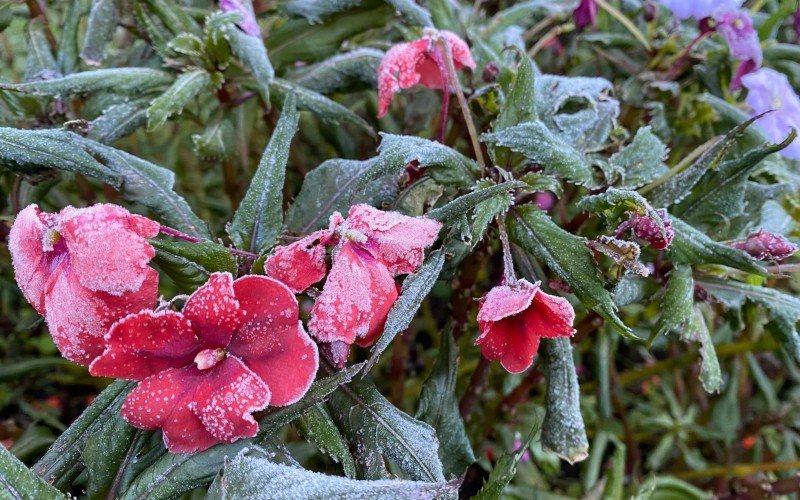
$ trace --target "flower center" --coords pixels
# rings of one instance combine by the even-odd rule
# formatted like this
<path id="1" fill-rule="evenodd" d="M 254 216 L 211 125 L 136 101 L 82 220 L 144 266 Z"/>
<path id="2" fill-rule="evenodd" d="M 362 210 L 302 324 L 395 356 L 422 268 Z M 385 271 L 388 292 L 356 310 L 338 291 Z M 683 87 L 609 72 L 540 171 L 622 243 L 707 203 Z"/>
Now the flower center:
<path id="1" fill-rule="evenodd" d="M 42 247 L 45 252 L 52 252 L 54 249 L 56 244 L 61 241 L 62 237 L 60 233 L 54 229 L 48 228 L 45 232 L 42 238 Z"/>
<path id="2" fill-rule="evenodd" d="M 205 349 L 199 352 L 194 359 L 194 362 L 199 370 L 206 370 L 214 367 L 226 357 L 226 351 L 220 347 L 216 349 Z"/>

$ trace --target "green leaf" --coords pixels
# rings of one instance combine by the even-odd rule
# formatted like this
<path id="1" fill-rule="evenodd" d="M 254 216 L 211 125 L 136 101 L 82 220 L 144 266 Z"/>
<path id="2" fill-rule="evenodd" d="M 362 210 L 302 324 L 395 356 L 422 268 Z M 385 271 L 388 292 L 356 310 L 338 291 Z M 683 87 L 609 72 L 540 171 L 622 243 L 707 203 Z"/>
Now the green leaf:
<path id="1" fill-rule="evenodd" d="M 471 245 L 472 249 L 476 248 L 478 244 L 482 241 L 492 220 L 496 217 L 506 212 L 513 202 L 513 197 L 511 192 L 502 192 L 491 197 L 475 205 L 474 214 L 471 225 L 471 236 L 472 240 Z"/>
<path id="2" fill-rule="evenodd" d="M 662 312 L 655 330 L 655 335 L 660 335 L 675 330 L 684 325 L 690 320 L 693 314 L 694 296 L 694 283 L 691 266 L 676 264 L 669 276 L 662 305 Z"/>
<path id="3" fill-rule="evenodd" d="M 92 66 L 98 66 L 105 58 L 107 45 L 112 39 L 119 17 L 119 0 L 93 0 L 87 23 L 86 32 L 84 36 L 83 45 L 81 52 L 81 58 L 88 64 Z"/>
<path id="4" fill-rule="evenodd" d="M 291 0 L 282 5 L 282 9 L 289 14 L 305 18 L 311 24 L 319 23 L 324 19 L 334 14 L 347 11 L 361 5 L 364 0 Z"/>
<path id="5" fill-rule="evenodd" d="M 431 425 L 435 430 L 440 442 L 439 453 L 445 477 L 460 477 L 475 458 L 459 409 L 456 394 L 456 387 L 458 368 L 458 348 L 450 331 L 442 329 L 442 337 L 436 362 L 421 391 L 416 418 Z"/>
<path id="6" fill-rule="evenodd" d="M 607 217 L 612 221 L 619 221 L 624 215 L 632 212 L 649 217 L 663 230 L 664 226 L 664 222 L 659 214 L 650 204 L 647 200 L 635 191 L 625 189 L 609 188 L 605 192 L 595 195 L 585 196 L 576 206 L 582 211 L 601 214 Z"/>
<path id="7" fill-rule="evenodd" d="M 509 193 L 514 190 L 524 186 L 524 184 L 518 181 L 509 181 L 503 183 L 480 188 L 470 193 L 463 195 L 436 209 L 429 211 L 426 216 L 447 224 L 449 224 L 461 217 L 467 214 L 482 203 L 496 197 L 500 197 Z"/>
<path id="8" fill-rule="evenodd" d="M 534 84 L 536 74 L 533 61 L 526 55 L 522 55 L 513 84 L 500 113 L 494 123 L 492 130 L 496 132 L 527 122 L 535 121 L 537 117 Z"/>
<path id="9" fill-rule="evenodd" d="M 563 137 L 552 131 L 542 122 L 537 120 L 510 127 L 498 132 L 486 133 L 481 136 L 484 142 L 497 146 L 505 147 L 522 154 L 528 159 L 544 166 L 546 172 L 553 173 L 580 185 L 588 184 L 592 179 L 592 173 L 591 168 L 581 153 L 576 149 Z"/>
<path id="10" fill-rule="evenodd" d="M 240 456 L 225 466 L 223 478 L 225 485 L 223 494 L 214 498 L 223 499 L 256 498 L 269 491 L 269 497 L 278 500 L 323 500 L 334 498 L 367 500 L 377 498 L 410 499 L 429 498 L 440 498 L 458 491 L 459 481 L 449 482 L 430 482 L 395 480 L 366 481 L 328 475 L 274 462 L 265 458 Z"/>
<path id="11" fill-rule="evenodd" d="M 128 68 L 101 69 L 71 74 L 63 77 L 42 81 L 23 83 L 0 83 L 0 90 L 7 90 L 34 95 L 47 96 L 65 96 L 103 92 L 109 92 L 121 95 L 130 95 L 137 96 L 155 89 L 172 83 L 173 79 L 172 75 L 164 71 L 148 68 Z"/>
<path id="12" fill-rule="evenodd" d="M 283 223 L 282 210 L 282 194 L 291 141 L 297 129 L 298 119 L 294 96 L 290 93 L 283 104 L 281 116 L 261 159 L 258 168 L 242 201 L 227 229 L 232 241 L 237 248 L 260 253 L 272 247 L 281 231 Z"/>
<path id="13" fill-rule="evenodd" d="M 434 430 L 428 424 L 418 421 L 395 407 L 382 395 L 370 380 L 360 380 L 351 382 L 332 395 L 329 402 L 339 426 L 354 447 L 365 452 L 356 457 L 357 465 L 364 467 L 366 461 L 371 463 L 383 461 L 382 454 L 392 460 L 407 477 L 415 481 L 444 482 L 444 477 L 441 462 L 438 455 L 439 443 Z"/>
<path id="14" fill-rule="evenodd" d="M 727 306 L 738 308 L 742 306 L 747 299 L 762 306 L 769 312 L 773 319 L 766 327 L 781 343 L 789 355 L 793 357 L 796 362 L 800 362 L 800 337 L 796 329 L 796 324 L 800 317 L 800 298 L 788 294 L 775 289 L 750 285 L 731 280 L 724 280 L 709 278 L 698 280 L 699 285 Z"/>
<path id="15" fill-rule="evenodd" d="M 207 281 L 211 273 L 218 272 L 228 272 L 236 276 L 238 266 L 236 259 L 228 248 L 214 242 L 206 241 L 197 243 L 165 238 L 149 240 L 157 252 L 155 262 L 184 292 L 192 292 Z"/>
<path id="16" fill-rule="evenodd" d="M 405 278 L 400 295 L 388 313 L 382 335 L 373 347 L 365 369 L 365 373 L 370 371 L 379 359 L 381 354 L 389 345 L 396 335 L 402 332 L 410 325 L 423 301 L 430 292 L 439 277 L 445 262 L 445 252 L 438 250 L 431 253 L 419 269 L 414 273 Z"/>
<path id="17" fill-rule="evenodd" d="M 60 68 L 53 55 L 51 49 L 44 32 L 42 21 L 37 17 L 28 22 L 26 29 L 27 51 L 25 78 L 25 82 L 31 82 L 39 80 L 47 80 L 61 76 Z"/>
<path id="18" fill-rule="evenodd" d="M 318 93 L 282 79 L 276 77 L 270 85 L 270 95 L 273 104 L 280 104 L 290 92 L 296 95 L 298 109 L 312 112 L 325 122 L 335 125 L 350 123 L 371 136 L 375 136 L 371 126 L 359 116 L 342 105 Z"/>
<path id="19" fill-rule="evenodd" d="M 765 269 L 746 253 L 713 240 L 704 233 L 676 217 L 672 217 L 671 220 L 675 235 L 673 240 L 667 250 L 669 258 L 675 263 L 688 264 L 716 264 L 736 268 L 748 272 L 760 275 L 766 275 Z"/>
<path id="20" fill-rule="evenodd" d="M 133 445 L 137 430 L 129 424 L 117 413 L 99 426 L 88 439 L 81 456 L 88 473 L 88 483 L 86 489 L 88 499 L 100 499 L 105 498 L 117 476 L 132 458 L 128 449 Z"/>
<path id="21" fill-rule="evenodd" d="M 82 16 L 84 12 L 82 0 L 72 0 L 66 10 L 59 39 L 57 57 L 61 73 L 66 74 L 75 72 L 78 67 L 79 60 L 78 49 L 78 33 L 80 26 Z"/>
<path id="22" fill-rule="evenodd" d="M 382 51 L 370 48 L 359 48 L 349 52 L 336 55 L 303 69 L 299 74 L 294 77 L 294 82 L 299 85 L 321 94 L 326 94 L 376 88 L 377 70 L 384 55 Z"/>
<path id="23" fill-rule="evenodd" d="M 160 96 L 153 100 L 147 111 L 147 127 L 151 132 L 164 124 L 170 116 L 181 113 L 183 108 L 211 85 L 211 76 L 206 70 L 195 70 L 181 74 L 169 88 Z"/>
<path id="24" fill-rule="evenodd" d="M 433 28 L 433 22 L 431 18 L 431 14 L 425 9 L 418 5 L 412 0 L 385 0 L 411 25 L 426 28 L 426 27 Z"/>
<path id="25" fill-rule="evenodd" d="M 536 434 L 532 431 L 516 451 L 506 452 L 500 457 L 493 467 L 487 480 L 480 491 L 473 498 L 476 500 L 494 500 L 503 498 L 503 489 L 509 484 L 516 474 L 517 466 L 525 452 L 532 442 Z"/>
<path id="26" fill-rule="evenodd" d="M 32 499 L 51 500 L 68 498 L 52 486 L 38 477 L 4 447 L 0 445 L 0 497 L 10 499 Z"/>
<path id="27" fill-rule="evenodd" d="M 234 25 L 227 25 L 226 34 L 234 54 L 239 59 L 249 68 L 258 84 L 258 90 L 265 103 L 270 104 L 270 83 L 273 81 L 275 74 L 273 67 L 269 59 L 266 48 L 261 38 L 249 35 L 240 30 Z"/>
<path id="28" fill-rule="evenodd" d="M 189 16 L 184 7 L 169 0 L 139 0 L 148 7 L 146 8 L 158 17 L 164 26 L 171 30 L 174 37 L 184 32 L 200 35 L 202 31 L 197 23 Z"/>
<path id="29" fill-rule="evenodd" d="M 313 443 L 319 449 L 341 464 L 346 476 L 350 478 L 356 478 L 356 467 L 346 441 L 337 427 L 326 407 L 322 404 L 318 404 L 304 413 L 297 423 L 301 433 L 308 441 Z"/>
<path id="30" fill-rule="evenodd" d="M 685 327 L 680 332 L 680 337 L 683 342 L 698 342 L 701 356 L 701 367 L 700 380 L 703 387 L 706 392 L 711 393 L 719 392 L 723 383 L 720 366 L 710 333 L 701 309 L 698 305 L 694 305 L 688 321 Z"/>
<path id="31" fill-rule="evenodd" d="M 289 230 L 302 234 L 307 234 L 311 231 L 327 227 L 329 216 L 334 212 L 346 213 L 352 204 L 365 203 L 374 206 L 380 206 L 381 202 L 393 199 L 397 192 L 399 173 L 384 175 L 367 182 L 362 182 L 363 177 L 372 171 L 371 167 L 377 163 L 377 159 L 362 161 L 339 159 L 331 159 L 324 162 L 305 176 L 301 189 L 286 214 L 286 224 Z"/>
<path id="32" fill-rule="evenodd" d="M 644 185 L 665 174 L 668 170 L 664 162 L 667 156 L 668 150 L 666 146 L 652 131 L 650 126 L 646 126 L 639 129 L 631 143 L 609 158 L 609 163 L 623 172 L 622 186 L 633 188 L 637 188 Z"/>
<path id="33" fill-rule="evenodd" d="M 33 467 L 33 471 L 45 481 L 58 487 L 67 487 L 83 468 L 80 458 L 83 449 L 90 437 L 108 420 L 117 417 L 120 408 L 129 391 L 133 388 L 134 384 L 130 382 L 121 380 L 113 383 L 100 393 L 92 403 L 55 442 L 47 452 Z"/>
<path id="34" fill-rule="evenodd" d="M 234 127 L 230 120 L 223 119 L 215 123 L 209 124 L 201 134 L 192 135 L 192 140 L 194 147 L 195 154 L 201 158 L 222 159 L 230 157 L 234 153 L 235 138 L 236 140 Z"/>
<path id="35" fill-rule="evenodd" d="M 546 413 L 542 428 L 542 446 L 552 451 L 571 464 L 585 460 L 588 456 L 588 443 L 583 418 L 580 411 L 580 391 L 569 339 L 565 338 L 541 340 L 541 355 L 545 364 L 544 371 L 547 380 L 546 399 Z"/>
<path id="36" fill-rule="evenodd" d="M 689 221 L 709 221 L 718 220 L 720 216 L 727 219 L 742 214 L 744 207 L 744 186 L 749 176 L 755 172 L 760 162 L 768 156 L 779 151 L 789 145 L 797 135 L 796 131 L 792 130 L 788 137 L 780 143 L 776 144 L 767 143 L 750 151 L 739 157 L 733 158 L 720 164 L 719 169 L 708 173 L 700 180 L 701 189 L 695 191 L 679 204 L 673 208 L 674 213 Z"/>
<path id="37" fill-rule="evenodd" d="M 121 138 L 126 137 L 146 124 L 147 120 L 147 109 L 149 102 L 145 100 L 139 100 L 112 105 L 104 110 L 103 114 L 93 120 L 90 124 L 90 129 L 87 137 L 105 144 L 110 144 Z"/>
<path id="38" fill-rule="evenodd" d="M 612 324 L 625 336 L 634 340 L 639 340 L 617 315 L 611 295 L 598 275 L 595 262 L 585 243 L 585 239 L 574 235 L 557 226 L 546 213 L 533 206 L 516 207 L 508 225 L 512 241 L 542 261 L 570 286 L 576 296 L 586 307 L 595 311 Z"/>
<path id="39" fill-rule="evenodd" d="M 480 169 L 475 161 L 465 156 L 453 149 L 440 143 L 412 136 L 405 136 L 381 133 L 381 142 L 379 149 L 381 164 L 372 167 L 378 172 L 385 172 L 388 168 L 399 173 L 411 162 L 418 162 L 421 166 L 428 167 L 431 176 L 439 183 L 449 185 L 472 186 L 480 175 Z"/>
<path id="40" fill-rule="evenodd" d="M 636 495 L 632 497 L 635 500 L 711 500 L 713 495 L 679 479 L 668 476 L 658 475 L 660 476 L 650 476 L 639 488 Z"/>

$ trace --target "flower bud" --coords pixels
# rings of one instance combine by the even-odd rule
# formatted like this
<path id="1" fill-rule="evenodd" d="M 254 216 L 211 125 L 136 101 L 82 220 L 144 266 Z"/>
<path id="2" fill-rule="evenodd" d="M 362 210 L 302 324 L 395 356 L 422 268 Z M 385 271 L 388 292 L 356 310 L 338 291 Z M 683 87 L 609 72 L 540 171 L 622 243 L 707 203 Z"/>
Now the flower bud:
<path id="1" fill-rule="evenodd" d="M 482 73 L 482 78 L 484 82 L 489 83 L 495 82 L 499 74 L 500 70 L 497 64 L 493 62 L 487 64 L 484 69 Z"/>
<path id="2" fill-rule="evenodd" d="M 671 222 L 668 218 L 666 210 L 660 208 L 657 212 L 662 219 L 663 223 L 663 229 L 659 227 L 655 220 L 648 216 L 634 215 L 631 220 L 632 228 L 636 237 L 647 242 L 655 249 L 664 249 L 669 246 L 674 236 L 674 232 Z"/>
<path id="3" fill-rule="evenodd" d="M 731 246 L 747 253 L 758 260 L 767 260 L 780 261 L 785 259 L 792 255 L 797 251 L 798 247 L 789 241 L 783 235 L 759 231 L 750 235 L 745 239 L 732 243 Z"/>
<path id="4" fill-rule="evenodd" d="M 643 6 L 643 16 L 645 21 L 649 23 L 656 19 L 657 11 L 657 7 L 653 1 L 647 0 Z"/>

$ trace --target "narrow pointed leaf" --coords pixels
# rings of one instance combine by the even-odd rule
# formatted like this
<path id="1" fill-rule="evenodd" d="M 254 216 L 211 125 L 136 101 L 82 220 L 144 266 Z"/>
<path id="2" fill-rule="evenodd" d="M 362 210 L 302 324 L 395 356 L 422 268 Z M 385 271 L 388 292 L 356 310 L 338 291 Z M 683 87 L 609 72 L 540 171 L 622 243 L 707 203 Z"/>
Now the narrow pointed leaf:
<path id="1" fill-rule="evenodd" d="M 671 218 L 675 236 L 667 251 L 670 259 L 677 263 L 688 264 L 717 264 L 736 268 L 748 272 L 763 275 L 767 272 L 748 254 L 713 240 L 704 233 L 676 217 Z"/>
<path id="2" fill-rule="evenodd" d="M 693 313 L 694 295 L 694 283 L 691 266 L 676 264 L 670 273 L 663 301 L 662 313 L 656 328 L 656 334 L 660 335 L 676 329 L 685 324 L 691 319 Z"/>
<path id="3" fill-rule="evenodd" d="M 226 247 L 210 241 L 196 243 L 164 238 L 150 240 L 150 242 L 157 251 L 155 261 L 162 270 L 185 292 L 190 293 L 207 281 L 211 273 L 218 272 L 229 272 L 235 275 L 238 267 L 236 259 Z"/>
<path id="4" fill-rule="evenodd" d="M 296 421 L 302 435 L 324 453 L 330 456 L 333 460 L 342 465 L 345 475 L 350 478 L 356 478 L 356 466 L 346 441 L 337 427 L 326 406 L 319 404 L 305 412 L 302 417 Z"/>
<path id="5" fill-rule="evenodd" d="M 134 438 L 137 434 L 137 430 L 125 421 L 120 415 L 116 414 L 104 422 L 92 434 L 82 452 L 81 457 L 86 467 L 88 474 L 88 483 L 86 489 L 87 497 L 91 499 L 101 499 L 106 497 L 120 469 L 125 467 L 125 462 L 132 460 L 128 450 L 133 444 Z"/>
<path id="6" fill-rule="evenodd" d="M 418 162 L 420 166 L 427 167 L 432 177 L 439 183 L 457 185 L 466 187 L 473 185 L 480 175 L 480 170 L 476 162 L 453 149 L 440 143 L 412 136 L 405 136 L 381 133 L 381 143 L 379 148 L 381 164 L 374 167 L 378 173 L 387 169 L 400 172 L 411 162 Z"/>
<path id="7" fill-rule="evenodd" d="M 495 500 L 503 497 L 503 489 L 509 484 L 516 474 L 517 466 L 536 435 L 533 430 L 516 451 L 504 453 L 497 461 L 492 469 L 490 474 L 482 488 L 473 498 L 476 500 Z"/>
<path id="8" fill-rule="evenodd" d="M 196 70 L 181 74 L 170 87 L 160 96 L 153 101 L 147 111 L 147 130 L 153 130 L 163 125 L 171 115 L 182 113 L 183 108 L 211 85 L 211 76 L 206 70 Z"/>
<path id="9" fill-rule="evenodd" d="M 537 117 L 534 86 L 535 76 L 534 63 L 527 55 L 523 55 L 516 74 L 515 79 L 504 105 L 493 126 L 493 131 L 497 132 L 527 122 L 534 121 Z"/>
<path id="10" fill-rule="evenodd" d="M 59 67 L 62 74 L 69 74 L 75 72 L 78 67 L 79 62 L 78 33 L 80 26 L 83 13 L 83 4 L 82 0 L 71 0 L 68 8 L 66 11 L 59 40 L 57 58 Z"/>
<path id="11" fill-rule="evenodd" d="M 431 218 L 438 220 L 446 224 L 452 223 L 458 218 L 467 214 L 481 203 L 493 197 L 506 194 L 515 189 L 525 186 L 524 183 L 516 181 L 509 181 L 504 183 L 482 188 L 457 198 L 451 201 L 445 205 L 436 209 L 429 211 L 426 215 Z"/>
<path id="12" fill-rule="evenodd" d="M 107 45 L 111 40 L 117 25 L 119 14 L 119 0 L 93 0 L 87 23 L 86 32 L 83 41 L 83 46 L 81 50 L 81 57 L 88 65 L 97 66 L 105 59 Z"/>
<path id="13" fill-rule="evenodd" d="M 295 83 L 320 94 L 330 94 L 336 92 L 345 92 L 370 88 L 375 88 L 377 71 L 384 54 L 382 51 L 370 48 L 360 48 L 343 54 L 338 54 L 304 69 L 300 74 L 294 77 Z"/>
<path id="14" fill-rule="evenodd" d="M 258 84 L 258 89 L 264 101 L 269 104 L 270 83 L 273 81 L 275 73 L 272 65 L 269 59 L 266 48 L 261 38 L 252 36 L 245 33 L 239 29 L 234 25 L 229 25 L 226 30 L 226 34 L 230 43 L 234 55 L 238 58 L 249 68 Z"/>
<path id="15" fill-rule="evenodd" d="M 65 499 L 69 498 L 36 475 L 14 456 L 4 447 L 0 445 L 0 497 L 15 500 L 31 499 L 44 500 L 55 500 Z"/>
<path id="16" fill-rule="evenodd" d="M 17 84 L 9 83 L 0 83 L 0 90 L 9 90 L 34 95 L 68 96 L 98 92 L 110 92 L 122 95 L 139 95 L 148 91 L 171 84 L 174 76 L 166 72 L 154 69 L 129 67 L 127 68 L 101 69 L 70 74 L 63 77 L 49 80 Z"/>
<path id="17" fill-rule="evenodd" d="M 33 82 L 41 80 L 47 80 L 61 76 L 60 67 L 56 61 L 46 37 L 44 33 L 44 29 L 40 19 L 35 18 L 28 23 L 26 28 L 27 46 L 27 51 L 25 77 L 25 82 Z"/>

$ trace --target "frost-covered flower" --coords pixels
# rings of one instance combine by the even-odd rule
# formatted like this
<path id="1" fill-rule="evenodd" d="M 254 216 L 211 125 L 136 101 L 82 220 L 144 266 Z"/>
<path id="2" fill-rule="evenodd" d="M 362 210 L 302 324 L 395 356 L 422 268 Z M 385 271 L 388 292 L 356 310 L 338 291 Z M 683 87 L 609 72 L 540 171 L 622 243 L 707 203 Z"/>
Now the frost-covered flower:
<path id="1" fill-rule="evenodd" d="M 674 236 L 674 232 L 671 221 L 668 216 L 668 213 L 663 208 L 656 211 L 661 218 L 663 223 L 663 231 L 652 217 L 644 215 L 634 214 L 631 218 L 630 225 L 636 237 L 647 242 L 655 249 L 664 249 L 669 246 Z"/>
<path id="2" fill-rule="evenodd" d="M 329 243 L 333 237 L 334 231 L 329 229 L 317 231 L 289 245 L 277 247 L 273 255 L 267 260 L 265 268 L 268 275 L 284 283 L 296 293 L 300 293 L 324 278 L 327 272 L 326 254 L 325 245 Z"/>
<path id="3" fill-rule="evenodd" d="M 576 316 L 571 305 L 565 298 L 550 295 L 540 291 L 539 283 L 533 284 L 523 279 L 512 285 L 502 285 L 492 288 L 486 295 L 481 303 L 477 317 L 480 334 L 474 344 L 480 346 L 482 354 L 489 360 L 499 360 L 504 368 L 511 373 L 519 373 L 530 367 L 537 352 L 541 338 L 571 337 L 576 331 L 571 327 Z"/>
<path id="4" fill-rule="evenodd" d="M 250 0 L 220 0 L 219 3 L 220 9 L 224 12 L 235 12 L 241 14 L 242 20 L 237 24 L 240 28 L 240 29 L 249 35 L 257 37 L 261 37 L 260 27 L 257 22 L 253 8 Z"/>
<path id="5" fill-rule="evenodd" d="M 229 273 L 214 273 L 207 282 L 190 296 L 182 311 L 145 311 L 130 315 L 117 322 L 106 336 L 106 351 L 90 365 L 91 375 L 123 378 L 140 381 L 138 385 L 128 396 L 122 408 L 122 416 L 135 427 L 146 429 L 162 428 L 165 444 L 171 452 L 181 453 L 204 450 L 220 442 L 228 443 L 257 434 L 258 426 L 251 414 L 270 406 L 285 406 L 300 399 L 313 381 L 318 367 L 317 347 L 303 329 L 296 298 L 285 285 L 269 277 L 250 275 L 234 280 Z"/>
<path id="6" fill-rule="evenodd" d="M 789 257 L 798 251 L 798 247 L 786 239 L 783 235 L 761 231 L 749 235 L 746 239 L 731 243 L 731 246 L 740 250 L 744 251 L 756 259 L 761 260 L 781 261 Z"/>
<path id="7" fill-rule="evenodd" d="M 680 19 L 686 19 L 692 17 L 699 20 L 712 16 L 717 10 L 726 9 L 738 9 L 742 4 L 744 0 L 659 0 L 659 2 L 672 12 L 674 16 Z"/>
<path id="8" fill-rule="evenodd" d="M 468 45 L 458 36 L 448 31 L 428 32 L 420 39 L 411 42 L 394 45 L 385 55 L 378 69 L 379 109 L 378 118 L 386 114 L 395 93 L 419 84 L 432 89 L 447 89 L 448 93 L 453 90 L 448 84 L 448 72 L 441 46 L 436 40 L 440 36 L 450 48 L 455 69 L 459 70 L 466 67 L 474 69 L 476 65 Z"/>
<path id="9" fill-rule="evenodd" d="M 9 243 L 16 280 L 25 297 L 39 313 L 45 317 L 53 339 L 64 357 L 78 363 L 87 365 L 104 350 L 104 336 L 115 321 L 130 313 L 155 306 L 157 298 L 158 273 L 147 265 L 156 253 L 146 239 L 157 235 L 160 227 L 158 223 L 112 204 L 99 204 L 86 208 L 67 207 L 56 214 L 41 212 L 37 205 L 30 205 L 19 213 L 9 233 Z"/>
<path id="10" fill-rule="evenodd" d="M 731 87 L 735 89 L 741 87 L 741 77 L 756 70 L 762 65 L 763 55 L 758 35 L 753 26 L 752 20 L 747 10 L 729 9 L 720 9 L 713 14 L 716 22 L 716 31 L 725 38 L 730 50 L 731 57 L 741 62 L 732 80 Z"/>
<path id="11" fill-rule="evenodd" d="M 582 29 L 588 26 L 592 26 L 595 24 L 598 7 L 596 0 L 580 0 L 580 2 L 573 12 L 573 16 L 575 23 L 576 29 Z"/>
<path id="12" fill-rule="evenodd" d="M 748 91 L 746 102 L 752 110 L 752 116 L 767 113 L 756 121 L 770 140 L 777 143 L 785 140 L 792 128 L 800 131 L 800 100 L 784 74 L 768 68 L 762 68 L 757 71 L 742 77 L 742 84 Z M 779 152 L 787 158 L 800 159 L 800 138 L 793 141 L 789 146 Z"/>

